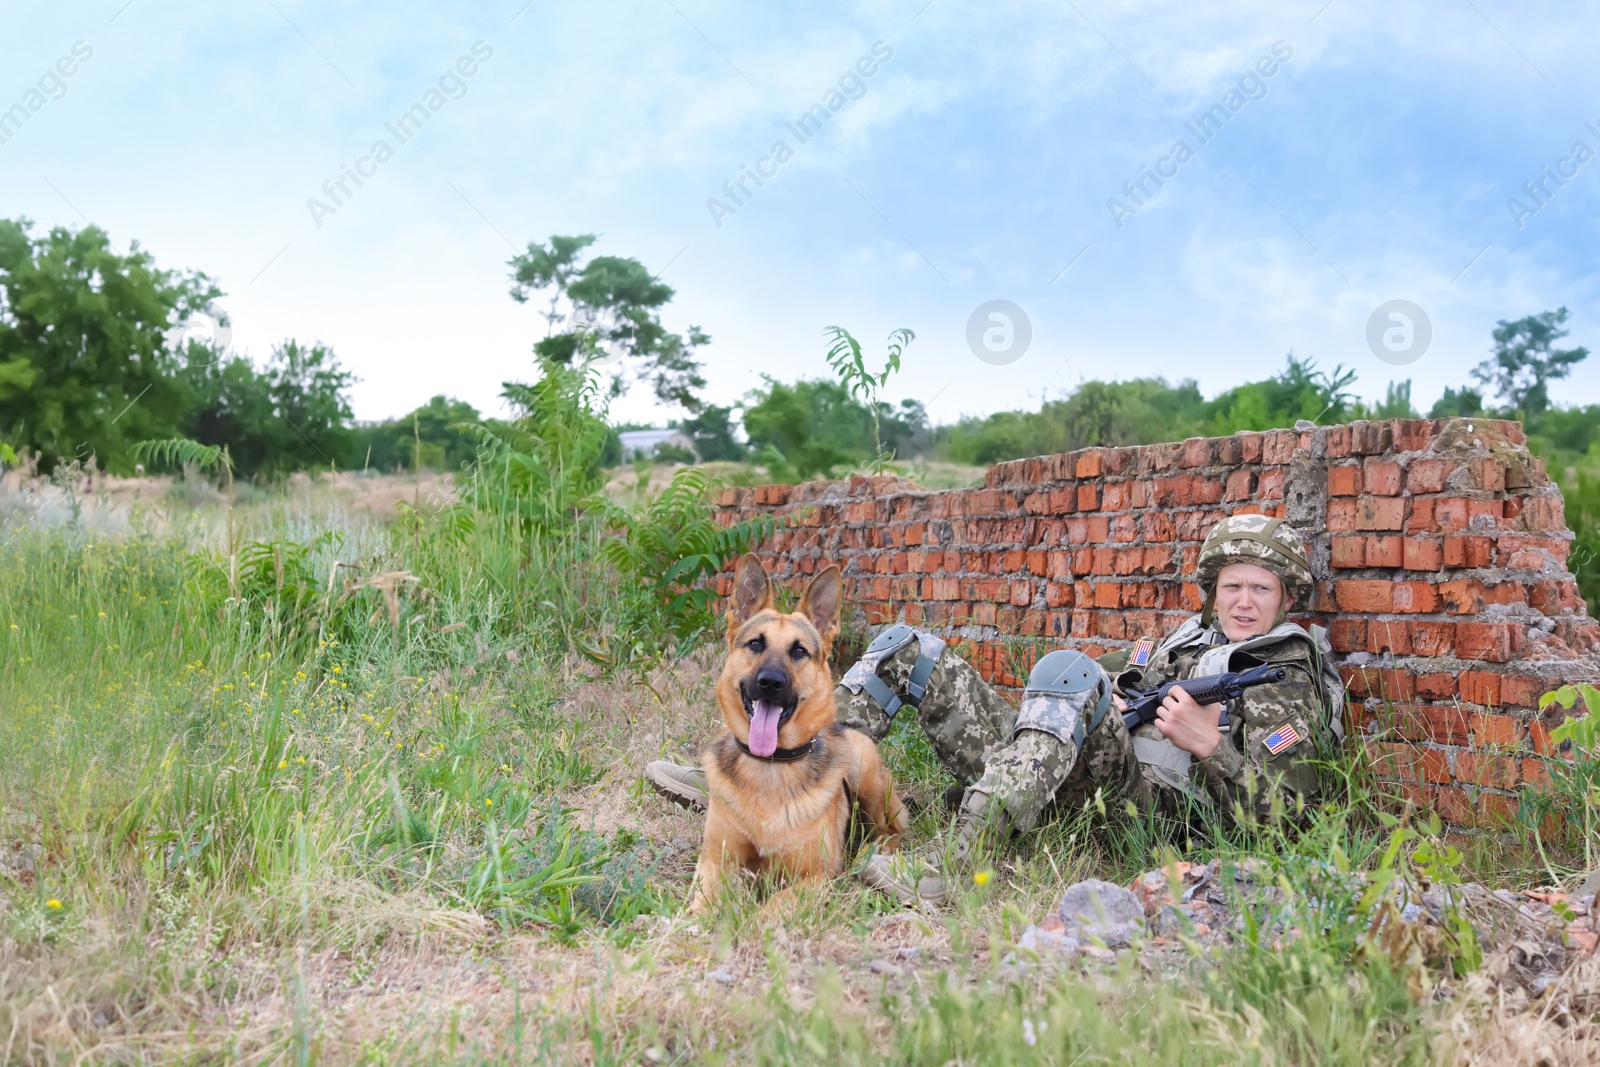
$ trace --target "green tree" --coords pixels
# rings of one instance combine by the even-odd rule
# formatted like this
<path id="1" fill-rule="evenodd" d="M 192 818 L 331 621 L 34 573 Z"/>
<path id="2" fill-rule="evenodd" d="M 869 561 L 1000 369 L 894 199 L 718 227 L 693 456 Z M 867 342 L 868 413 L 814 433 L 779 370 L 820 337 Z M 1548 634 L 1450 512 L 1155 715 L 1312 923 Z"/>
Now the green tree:
<path id="1" fill-rule="evenodd" d="M 1485 414 L 1484 398 L 1480 392 L 1467 386 L 1463 386 L 1459 389 L 1447 386 L 1442 396 L 1434 404 L 1429 412 L 1429 418 L 1443 418 L 1463 416 L 1481 416 Z"/>
<path id="2" fill-rule="evenodd" d="M 352 444 L 345 460 L 346 468 L 389 471 L 419 467 L 437 471 L 453 471 L 472 461 L 478 448 L 471 429 L 483 420 L 472 404 L 437 394 L 425 404 L 400 417 L 357 426 L 352 433 Z"/>
<path id="3" fill-rule="evenodd" d="M 1381 402 L 1366 407 L 1363 412 L 1365 418 L 1376 420 L 1391 419 L 1414 419 L 1420 417 L 1411 402 L 1411 382 L 1409 379 L 1399 383 L 1391 382 L 1387 385 L 1385 397 Z"/>
<path id="4" fill-rule="evenodd" d="M 1590 354 L 1585 347 L 1555 349 L 1555 342 L 1567 336 L 1569 331 L 1561 328 L 1570 315 L 1564 306 L 1553 312 L 1547 311 L 1512 321 L 1498 320 L 1492 334 L 1494 344 L 1491 357 L 1472 370 L 1473 378 L 1487 389 L 1493 389 L 1506 403 L 1511 412 L 1519 413 L 1522 418 L 1532 420 L 1550 407 L 1549 382 L 1567 377 L 1574 366 Z"/>
<path id="5" fill-rule="evenodd" d="M 1193 380 L 1184 380 L 1174 387 L 1158 377 L 1117 382 L 1085 381 L 1060 399 L 1043 402 L 1038 412 L 999 412 L 983 418 L 967 418 L 938 432 L 938 452 L 960 463 L 987 464 L 1020 457 L 1066 451 L 1093 445 L 1128 445 L 1180 439 L 1204 432 L 1205 400 Z"/>
<path id="6" fill-rule="evenodd" d="M 1347 389 L 1356 379 L 1356 372 L 1336 365 L 1331 373 L 1317 370 L 1314 359 L 1297 359 L 1290 351 L 1285 369 L 1271 378 L 1238 386 L 1218 396 L 1208 407 L 1208 432 L 1222 436 L 1243 430 L 1261 430 L 1291 427 L 1301 419 L 1323 424 L 1347 421 L 1359 406 L 1359 400 Z"/>
<path id="7" fill-rule="evenodd" d="M 696 450 L 703 461 L 725 460 L 735 462 L 745 458 L 746 446 L 734 436 L 732 407 L 709 405 L 692 417 L 682 421 L 679 428 L 695 442 Z"/>
<path id="8" fill-rule="evenodd" d="M 204 445 L 228 445 L 236 470 L 245 476 L 276 475 L 295 470 L 336 466 L 350 452 L 353 433 L 350 427 L 352 412 L 347 394 L 356 377 L 342 368 L 332 350 L 320 344 L 307 345 L 291 339 L 275 347 L 265 368 L 258 368 L 244 356 L 232 355 L 209 364 L 191 365 L 185 372 L 194 400 L 182 423 L 185 434 Z"/>
<path id="9" fill-rule="evenodd" d="M 205 311 L 226 322 L 212 307 L 223 294 L 205 274 L 158 269 L 152 256 L 135 242 L 126 256 L 115 252 L 104 230 L 91 225 L 75 232 L 59 226 L 36 238 L 27 219 L 0 220 L 0 438 L 19 451 L 38 451 L 46 471 L 63 459 L 96 457 L 101 467 L 118 472 L 132 470 L 129 448 L 137 440 L 175 436 L 188 401 L 179 358 L 167 340 L 168 330 Z"/>
<path id="10" fill-rule="evenodd" d="M 787 464 L 798 479 L 830 474 L 835 466 L 865 462 L 873 455 L 872 413 L 840 383 L 823 379 L 781 383 L 767 377 L 763 388 L 753 391 L 745 407 L 744 428 L 759 462 Z M 762 459 L 762 450 L 775 450 L 778 456 Z"/>
<path id="11" fill-rule="evenodd" d="M 659 312 L 674 296 L 674 290 L 654 277 L 637 259 L 612 256 L 584 257 L 597 236 L 588 234 L 573 236 L 552 236 L 548 244 L 529 242 L 528 251 L 509 260 L 513 281 L 512 298 L 523 303 L 537 294 L 548 298 L 547 335 L 533 346 L 539 359 L 565 365 L 619 355 L 636 361 L 661 402 L 680 406 L 693 415 L 703 406 L 697 392 L 706 385 L 694 353 L 711 339 L 696 326 L 691 326 L 686 337 L 669 331 L 660 323 Z M 613 382 L 614 392 L 624 387 L 622 377 Z"/>

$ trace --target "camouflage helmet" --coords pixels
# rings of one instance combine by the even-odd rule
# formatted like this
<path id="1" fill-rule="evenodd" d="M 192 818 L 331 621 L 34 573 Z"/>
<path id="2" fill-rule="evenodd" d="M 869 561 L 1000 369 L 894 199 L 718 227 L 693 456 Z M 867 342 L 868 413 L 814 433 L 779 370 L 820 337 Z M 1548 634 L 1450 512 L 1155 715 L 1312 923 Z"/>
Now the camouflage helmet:
<path id="1" fill-rule="evenodd" d="M 1285 601 L 1280 611 L 1280 617 L 1296 605 L 1308 602 L 1314 583 L 1305 546 L 1299 535 L 1279 519 L 1253 513 L 1226 517 L 1213 528 L 1201 548 L 1195 576 L 1206 599 L 1206 615 L 1210 616 L 1215 596 L 1215 584 L 1220 571 L 1229 564 L 1242 562 L 1264 567 L 1278 576 L 1284 585 Z"/>

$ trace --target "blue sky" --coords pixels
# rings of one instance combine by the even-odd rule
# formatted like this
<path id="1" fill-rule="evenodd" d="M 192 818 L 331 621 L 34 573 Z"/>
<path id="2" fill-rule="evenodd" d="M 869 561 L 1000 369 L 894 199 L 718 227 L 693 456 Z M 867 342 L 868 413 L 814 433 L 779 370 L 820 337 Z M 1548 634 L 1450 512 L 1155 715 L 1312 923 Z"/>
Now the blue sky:
<path id="1" fill-rule="evenodd" d="M 927 399 L 933 420 L 1031 405 L 1086 377 L 1195 377 L 1207 395 L 1280 367 L 1286 351 L 1355 368 L 1366 397 L 1407 376 L 1422 408 L 1484 357 L 1494 320 L 1567 305 L 1573 342 L 1600 348 L 1600 158 L 1578 162 L 1575 141 L 1600 152 L 1600 70 L 1592 56 L 1600 20 L 1592 6 L 1481 0 L 1130 3 L 883 0 L 853 4 L 734 4 L 711 0 L 544 0 L 453 4 L 69 0 L 0 14 L 0 110 L 22 101 L 78 42 L 93 51 L 0 146 L 0 213 L 50 225 L 101 224 L 121 247 L 136 238 L 164 265 L 204 269 L 226 290 L 235 346 L 258 358 L 284 336 L 328 342 L 360 377 L 354 407 L 363 419 L 400 413 L 442 391 L 494 410 L 500 381 L 530 375 L 530 344 L 545 329 L 535 309 L 509 300 L 505 260 L 531 238 L 596 231 L 598 252 L 636 256 L 678 290 L 666 323 L 705 328 L 711 398 L 731 402 L 761 380 L 825 374 L 823 327 L 838 322 L 874 344 L 899 325 L 918 333 L 890 395 Z M 993 298 L 1019 304 L 1033 325 L 1029 351 L 1004 367 L 977 360 L 965 339 L 972 310 Z M 1372 311 L 1393 298 L 1414 301 L 1433 325 L 1429 351 L 1404 368 L 1379 361 L 1365 340 Z M 383 139 L 393 151 L 334 212 L 315 218 L 307 203 Z M 854 74 L 823 129 L 803 143 L 785 125 L 828 96 L 875 46 L 893 55 Z M 386 127 L 444 79 L 442 105 L 404 145 Z M 761 158 L 770 178 L 730 214 L 707 206 Z M 1600 401 L 1600 356 L 1555 392 L 1561 402 Z M 1205 144 L 1184 126 L 1221 103 L 1228 122 Z M 1148 166 L 1177 172 L 1136 202 L 1123 189 Z M 620 418 L 665 419 L 640 390 L 613 409 Z M 1547 166 L 1577 172 L 1532 201 L 1523 190 Z M 770 149 L 782 138 L 793 154 L 776 167 Z M 1514 218 L 1509 198 L 1540 209 Z M 1193 156 L 1173 163 L 1178 139 Z"/>

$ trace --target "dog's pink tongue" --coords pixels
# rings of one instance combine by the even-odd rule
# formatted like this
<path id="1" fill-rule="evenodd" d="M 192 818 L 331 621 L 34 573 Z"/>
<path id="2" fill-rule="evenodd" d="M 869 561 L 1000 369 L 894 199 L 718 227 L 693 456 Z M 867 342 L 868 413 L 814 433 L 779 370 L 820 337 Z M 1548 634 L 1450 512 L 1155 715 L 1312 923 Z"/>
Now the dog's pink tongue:
<path id="1" fill-rule="evenodd" d="M 778 705 L 759 700 L 753 702 L 750 720 L 748 747 L 754 755 L 764 758 L 770 757 L 777 749 L 781 710 Z"/>

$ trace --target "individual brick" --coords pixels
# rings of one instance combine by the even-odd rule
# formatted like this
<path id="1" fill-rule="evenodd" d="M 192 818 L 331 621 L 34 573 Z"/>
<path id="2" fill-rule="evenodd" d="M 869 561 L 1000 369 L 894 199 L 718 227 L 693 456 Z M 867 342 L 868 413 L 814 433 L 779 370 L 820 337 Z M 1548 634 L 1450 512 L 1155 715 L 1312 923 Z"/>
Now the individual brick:
<path id="1" fill-rule="evenodd" d="M 1439 537 L 1405 537 L 1403 543 L 1403 558 L 1402 565 L 1405 569 L 1412 570 L 1435 572 L 1442 568 L 1444 561 L 1443 543 Z"/>
<path id="2" fill-rule="evenodd" d="M 1351 580 L 1335 582 L 1335 595 L 1341 611 L 1378 614 L 1392 612 L 1394 608 L 1394 583 L 1383 580 Z"/>
<path id="3" fill-rule="evenodd" d="M 1509 674 L 1502 676 L 1502 700 L 1506 706 L 1536 708 L 1543 693 L 1555 687 L 1538 676 Z"/>
<path id="4" fill-rule="evenodd" d="M 1273 468 L 1261 472 L 1256 493 L 1256 498 L 1264 500 L 1282 500 L 1285 481 L 1285 468 Z"/>
<path id="5" fill-rule="evenodd" d="M 1428 736 L 1427 722 L 1424 708 L 1409 704 L 1380 703 L 1369 712 L 1363 707 L 1363 719 L 1371 724 L 1378 733 L 1385 736 L 1399 737 L 1412 741 L 1426 740 Z"/>
<path id="6" fill-rule="evenodd" d="M 1440 497 L 1433 500 L 1433 525 L 1441 533 L 1454 533 L 1466 528 L 1470 520 L 1469 500 L 1459 497 Z"/>
<path id="7" fill-rule="evenodd" d="M 1341 617 L 1332 620 L 1329 626 L 1329 639 L 1335 652 L 1347 653 L 1365 650 L 1367 623 L 1365 619 Z"/>
<path id="8" fill-rule="evenodd" d="M 1458 781 L 1484 787 L 1500 789 L 1514 789 L 1518 787 L 1520 776 L 1519 759 L 1473 751 L 1465 751 L 1457 754 L 1455 761 L 1455 776 Z"/>
<path id="9" fill-rule="evenodd" d="M 1524 784 L 1531 789 L 1544 789 L 1550 787 L 1551 781 L 1546 762 L 1543 758 L 1534 757 L 1521 759 L 1521 773 Z"/>
<path id="10" fill-rule="evenodd" d="M 1396 452 L 1425 451 L 1430 445 L 1437 434 L 1437 425 L 1434 419 L 1405 419 L 1392 422 L 1393 446 Z"/>
<path id="11" fill-rule="evenodd" d="M 1435 505 L 1438 498 L 1433 496 L 1409 497 L 1409 515 L 1405 528 L 1406 534 L 1431 534 L 1439 532 L 1435 524 Z"/>
<path id="12" fill-rule="evenodd" d="M 1425 708 L 1424 712 L 1427 723 L 1427 735 L 1430 740 L 1438 744 L 1458 746 L 1468 744 L 1471 738 L 1469 717 L 1465 711 L 1457 707 L 1450 706 L 1432 705 Z"/>
<path id="13" fill-rule="evenodd" d="M 1406 471 L 1405 482 L 1406 489 L 1414 495 L 1437 493 L 1443 490 L 1446 478 L 1453 465 L 1443 459 L 1421 459 L 1412 461 Z"/>
<path id="14" fill-rule="evenodd" d="M 1462 622 L 1456 626 L 1456 655 L 1462 659 L 1476 659 L 1491 662 L 1507 662 L 1511 657 L 1511 638 L 1509 625 L 1502 623 L 1484 623 Z"/>
<path id="15" fill-rule="evenodd" d="M 1328 471 L 1328 492 L 1331 497 L 1350 497 L 1359 496 L 1362 491 L 1362 472 L 1359 466 L 1352 464 L 1330 467 Z"/>
<path id="16" fill-rule="evenodd" d="M 1365 553 L 1367 567 L 1398 568 L 1402 567 L 1404 538 L 1398 535 L 1374 535 L 1366 538 Z"/>
<path id="17" fill-rule="evenodd" d="M 1443 820 L 1460 826 L 1472 826 L 1477 824 L 1479 817 L 1477 808 L 1470 800 L 1465 790 L 1456 787 L 1440 786 L 1433 797 L 1434 807 Z"/>
<path id="18" fill-rule="evenodd" d="M 1415 655 L 1430 657 L 1438 657 L 1450 655 L 1454 643 L 1454 623 L 1418 620 L 1410 623 L 1412 650 Z"/>
<path id="19" fill-rule="evenodd" d="M 1180 467 L 1191 468 L 1208 466 L 1213 462 L 1214 448 L 1214 443 L 1211 439 L 1203 438 L 1192 438 L 1183 442 L 1183 449 L 1180 461 Z"/>
<path id="20" fill-rule="evenodd" d="M 1471 714 L 1472 744 L 1479 748 L 1491 746 L 1513 747 L 1519 744 L 1521 739 L 1521 723 L 1511 716 L 1486 712 Z"/>
<path id="21" fill-rule="evenodd" d="M 1528 733 L 1530 744 L 1534 752 L 1540 756 L 1551 756 L 1557 754 L 1558 747 L 1552 740 L 1550 736 L 1551 730 L 1543 721 L 1535 719 L 1528 723 Z"/>
<path id="22" fill-rule="evenodd" d="M 1356 569 L 1366 566 L 1366 538 L 1358 536 L 1334 536 L 1331 541 L 1331 566 L 1336 569 Z"/>
<path id="23" fill-rule="evenodd" d="M 1389 460 L 1369 459 L 1365 462 L 1362 477 L 1363 492 L 1377 496 L 1395 496 L 1400 493 L 1402 474 L 1399 464 Z"/>
<path id="24" fill-rule="evenodd" d="M 1444 566 L 1456 568 L 1478 568 L 1490 566 L 1495 543 L 1487 537 L 1468 535 L 1455 535 L 1444 538 Z"/>
<path id="25" fill-rule="evenodd" d="M 1519 520 L 1521 528 L 1532 532 L 1565 531 L 1566 525 L 1562 501 L 1559 495 L 1542 495 L 1523 498 L 1512 497 L 1511 500 L 1523 500 Z"/>
<path id="26" fill-rule="evenodd" d="M 1409 623 L 1402 620 L 1375 619 L 1370 621 L 1368 628 L 1368 644 L 1366 650 L 1375 654 L 1387 652 L 1397 655 L 1411 655 L 1413 651 Z"/>
<path id="27" fill-rule="evenodd" d="M 1471 481 L 1475 489 L 1492 492 L 1504 492 L 1506 488 L 1506 467 L 1501 461 L 1493 457 L 1480 457 L 1470 461 L 1469 466 Z"/>
<path id="28" fill-rule="evenodd" d="M 1394 497 L 1375 497 L 1368 496 L 1357 499 L 1356 529 L 1374 531 L 1399 531 L 1404 529 L 1407 502 L 1404 498 Z"/>
<path id="29" fill-rule="evenodd" d="M 1255 474 L 1249 469 L 1234 470 L 1228 475 L 1225 484 L 1224 499 L 1230 501 L 1241 501 L 1251 499 L 1254 487 Z"/>
<path id="30" fill-rule="evenodd" d="M 1465 615 L 1474 615 L 1481 611 L 1484 604 L 1485 594 L 1484 585 L 1475 579 L 1461 579 L 1439 583 L 1438 590 L 1445 611 L 1452 614 Z"/>
<path id="31" fill-rule="evenodd" d="M 1437 611 L 1440 603 L 1438 587 L 1426 582 L 1401 582 L 1394 584 L 1392 593 L 1393 611 L 1404 613 L 1432 613 Z"/>
<path id="32" fill-rule="evenodd" d="M 1456 675 L 1448 673 L 1428 673 L 1418 675 L 1416 682 L 1417 691 L 1420 695 L 1433 699 L 1447 699 L 1455 696 L 1457 689 Z"/>
<path id="33" fill-rule="evenodd" d="M 1459 677 L 1459 693 L 1462 700 L 1469 703 L 1483 705 L 1499 705 L 1501 701 L 1501 675 L 1487 672 L 1465 671 Z"/>
<path id="34" fill-rule="evenodd" d="M 1479 798 L 1479 806 L 1477 824 L 1482 827 L 1502 830 L 1513 825 L 1516 819 L 1519 805 L 1517 798 L 1494 793 L 1480 793 Z"/>
<path id="35" fill-rule="evenodd" d="M 1340 669 L 1347 689 L 1354 696 L 1372 696 L 1384 700 L 1402 702 L 1413 700 L 1417 694 L 1416 675 L 1412 671 L 1370 667 L 1345 667 Z"/>

